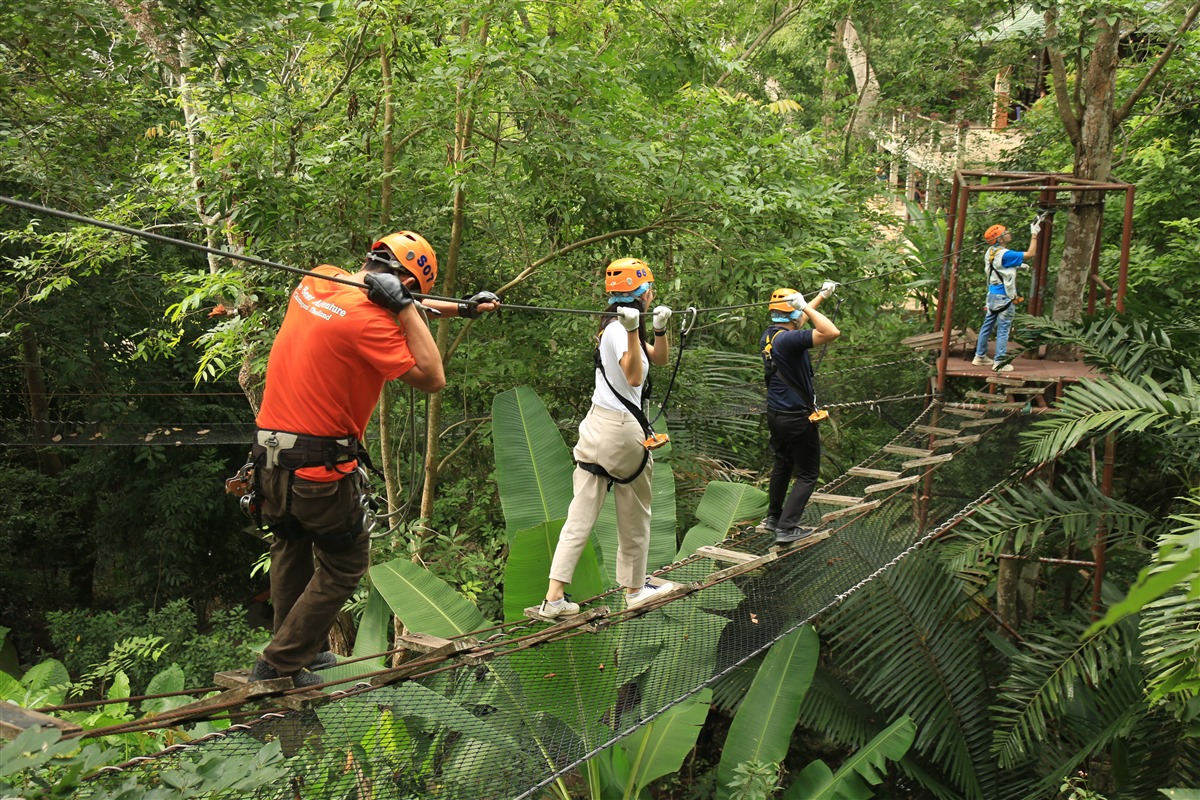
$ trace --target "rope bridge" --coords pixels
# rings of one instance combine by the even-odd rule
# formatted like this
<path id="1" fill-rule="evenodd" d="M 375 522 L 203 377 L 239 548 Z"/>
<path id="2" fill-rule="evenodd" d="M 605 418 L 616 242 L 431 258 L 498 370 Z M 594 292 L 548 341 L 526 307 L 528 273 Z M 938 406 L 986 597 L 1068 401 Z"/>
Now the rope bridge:
<path id="1" fill-rule="evenodd" d="M 701 523 L 686 536 L 676 561 L 654 574 L 677 588 L 627 611 L 613 592 L 584 602 L 584 613 L 558 623 L 523 620 L 461 637 L 396 670 L 373 673 L 321 697 L 321 704 L 260 714 L 256 719 L 110 770 L 88 785 L 94 790 L 135 777 L 147 781 L 179 760 L 194 761 L 208 754 L 250 758 L 270 742 L 278 742 L 287 761 L 288 783 L 247 797 L 496 798 L 531 798 L 594 755 L 658 719 L 803 624 L 813 620 L 884 575 L 890 567 L 949 530 L 1013 475 L 1023 402 L 1008 401 L 1019 388 L 965 404 L 933 403 L 916 414 L 911 423 L 855 466 L 819 488 L 801 521 L 819 531 L 793 548 L 782 548 L 744 524 L 758 520 L 752 514 L 708 537 L 705 502 L 695 512 Z M 743 492 L 761 510 L 762 492 L 735 484 L 712 484 L 709 492 Z"/>

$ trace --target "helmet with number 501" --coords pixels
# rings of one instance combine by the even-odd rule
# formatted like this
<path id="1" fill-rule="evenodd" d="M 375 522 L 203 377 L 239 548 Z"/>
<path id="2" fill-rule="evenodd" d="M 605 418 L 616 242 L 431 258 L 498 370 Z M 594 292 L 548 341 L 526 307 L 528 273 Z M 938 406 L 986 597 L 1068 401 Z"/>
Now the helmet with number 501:
<path id="1" fill-rule="evenodd" d="M 642 260 L 635 258 L 623 258 L 611 262 L 605 272 L 605 291 L 610 294 L 641 294 L 640 290 L 642 286 L 653 283 L 654 277 L 648 265 Z"/>
<path id="2" fill-rule="evenodd" d="M 428 294 L 436 281 L 437 273 L 437 260 L 435 251 L 423 237 L 410 231 L 402 231 L 382 237 L 371 246 L 372 255 L 376 261 L 386 261 L 392 270 L 409 272 L 417 281 L 419 293 Z"/>

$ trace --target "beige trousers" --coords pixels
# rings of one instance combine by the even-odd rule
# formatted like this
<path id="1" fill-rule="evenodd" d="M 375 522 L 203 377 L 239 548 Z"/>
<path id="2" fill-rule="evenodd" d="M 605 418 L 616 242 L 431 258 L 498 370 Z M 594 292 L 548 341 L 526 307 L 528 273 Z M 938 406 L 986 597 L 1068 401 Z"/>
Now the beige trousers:
<path id="1" fill-rule="evenodd" d="M 627 478 L 638 468 L 646 451 L 642 443 L 645 437 L 641 427 L 631 414 L 594 405 L 580 425 L 580 439 L 574 450 L 575 461 L 598 464 L 616 478 Z M 616 577 L 621 586 L 640 589 L 645 583 L 650 533 L 651 496 L 653 461 L 652 456 L 639 476 L 628 484 L 613 483 L 618 533 L 616 561 Z M 576 466 L 573 476 L 574 495 L 554 555 L 549 578 L 570 584 L 576 566 L 601 510 L 607 490 L 608 480 Z"/>

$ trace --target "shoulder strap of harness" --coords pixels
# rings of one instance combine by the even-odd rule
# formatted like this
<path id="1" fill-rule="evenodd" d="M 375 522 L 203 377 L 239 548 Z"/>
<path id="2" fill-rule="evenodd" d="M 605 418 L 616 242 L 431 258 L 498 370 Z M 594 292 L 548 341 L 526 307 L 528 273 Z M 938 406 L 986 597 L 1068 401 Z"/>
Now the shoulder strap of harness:
<path id="1" fill-rule="evenodd" d="M 594 361 L 596 367 L 612 392 L 639 423 L 647 437 L 654 436 L 654 430 L 642 409 L 630 401 L 620 393 L 616 389 L 608 378 L 605 372 L 599 346 L 594 350 Z"/>

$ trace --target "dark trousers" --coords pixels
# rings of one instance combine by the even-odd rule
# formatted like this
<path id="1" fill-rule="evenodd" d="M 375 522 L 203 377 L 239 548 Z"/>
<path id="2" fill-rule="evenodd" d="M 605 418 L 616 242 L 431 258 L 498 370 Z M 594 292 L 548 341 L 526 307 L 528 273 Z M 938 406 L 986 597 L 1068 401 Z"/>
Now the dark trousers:
<path id="1" fill-rule="evenodd" d="M 362 532 L 359 479 L 356 475 L 325 483 L 294 479 L 289 510 L 286 469 L 265 469 L 260 480 L 263 494 L 263 516 L 275 534 L 271 547 L 270 583 L 274 618 L 274 636 L 263 652 L 263 658 L 284 676 L 310 665 L 317 654 L 328 647 L 328 634 L 345 602 L 351 597 L 369 564 L 370 537 Z"/>
<path id="2" fill-rule="evenodd" d="M 769 444 L 775 458 L 770 478 L 768 516 L 777 519 L 777 531 L 784 532 L 799 525 L 801 517 L 818 481 L 821 451 L 818 424 L 809 421 L 807 412 L 793 413 L 767 409 L 767 419 L 770 436 Z"/>

